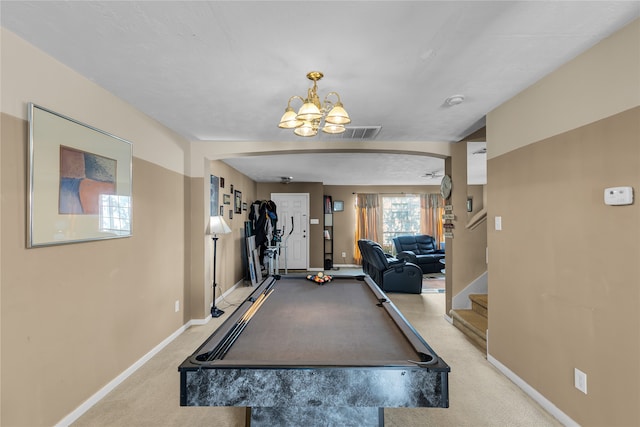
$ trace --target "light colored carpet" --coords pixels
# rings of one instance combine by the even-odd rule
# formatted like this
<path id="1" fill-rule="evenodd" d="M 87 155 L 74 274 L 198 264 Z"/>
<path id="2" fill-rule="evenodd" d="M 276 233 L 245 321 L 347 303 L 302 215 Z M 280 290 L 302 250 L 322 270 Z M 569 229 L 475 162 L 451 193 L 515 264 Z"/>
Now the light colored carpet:
<path id="1" fill-rule="evenodd" d="M 444 293 L 446 284 L 445 283 L 445 278 L 444 274 L 438 273 L 432 273 L 423 275 L 422 284 L 422 293 Z"/>
<path id="2" fill-rule="evenodd" d="M 523 426 L 540 427 L 561 425 L 523 392 L 486 361 L 486 356 L 460 332 L 443 318 L 445 307 L 445 295 L 441 293 L 424 293 L 419 295 L 411 294 L 388 294 L 392 300 L 430 345 L 452 368 L 449 376 L 450 408 L 385 408 L 385 423 L 387 427 L 507 426 L 512 427 Z M 177 368 L 222 322 L 234 309 L 230 306 L 223 317 L 211 320 L 207 325 L 191 327 L 76 421 L 73 425 L 78 427 L 129 426 L 177 427 L 182 426 L 197 427 L 212 426 L 227 427 L 244 426 L 245 414 L 243 408 L 209 407 L 179 407 L 179 376 Z M 230 302 L 240 302 L 252 291 L 252 287 L 241 287 L 226 298 Z M 225 309 L 226 303 L 222 302 L 220 308 Z"/>

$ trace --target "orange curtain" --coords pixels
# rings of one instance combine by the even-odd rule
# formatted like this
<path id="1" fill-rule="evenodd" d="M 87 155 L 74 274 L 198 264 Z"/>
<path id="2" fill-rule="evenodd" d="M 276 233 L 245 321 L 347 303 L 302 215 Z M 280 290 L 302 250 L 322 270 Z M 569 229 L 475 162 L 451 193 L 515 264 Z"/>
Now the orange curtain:
<path id="1" fill-rule="evenodd" d="M 441 247 L 441 243 L 444 242 L 442 214 L 444 214 L 444 201 L 440 194 L 422 194 L 420 199 L 421 203 L 421 233 L 434 237 L 437 247 Z"/>
<path id="2" fill-rule="evenodd" d="M 379 199 L 377 194 L 356 194 L 356 225 L 354 245 L 354 259 L 357 264 L 362 264 L 362 258 L 357 243 L 361 239 L 369 239 L 377 242 L 379 237 L 379 226 L 378 226 L 380 214 Z"/>

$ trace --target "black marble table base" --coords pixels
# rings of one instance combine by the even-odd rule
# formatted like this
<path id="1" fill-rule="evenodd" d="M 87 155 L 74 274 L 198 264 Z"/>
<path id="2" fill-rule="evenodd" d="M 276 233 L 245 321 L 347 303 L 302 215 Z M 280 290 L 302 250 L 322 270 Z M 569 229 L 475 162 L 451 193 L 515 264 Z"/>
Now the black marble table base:
<path id="1" fill-rule="evenodd" d="M 286 369 L 254 368 L 203 369 L 182 372 L 182 406 L 302 407 L 448 407 L 446 384 L 446 373 L 434 372 L 424 368 L 416 367 L 403 369 L 378 367 L 374 368 L 326 368 Z"/>
<path id="2" fill-rule="evenodd" d="M 253 427 L 294 426 L 317 427 L 327 427 L 331 426 L 342 427 L 384 427 L 384 415 L 383 408 L 355 407 L 278 407 L 272 408 L 254 407 L 247 408 L 246 425 Z"/>

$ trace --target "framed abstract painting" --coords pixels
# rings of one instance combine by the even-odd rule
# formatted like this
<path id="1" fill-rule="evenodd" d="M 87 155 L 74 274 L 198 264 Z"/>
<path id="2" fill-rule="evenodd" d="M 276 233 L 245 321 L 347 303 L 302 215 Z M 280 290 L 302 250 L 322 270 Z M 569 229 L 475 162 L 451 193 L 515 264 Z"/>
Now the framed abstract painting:
<path id="1" fill-rule="evenodd" d="M 125 140 L 37 105 L 30 103 L 28 107 L 29 128 L 27 248 L 126 237 L 131 236 L 132 210 L 132 144 Z"/>

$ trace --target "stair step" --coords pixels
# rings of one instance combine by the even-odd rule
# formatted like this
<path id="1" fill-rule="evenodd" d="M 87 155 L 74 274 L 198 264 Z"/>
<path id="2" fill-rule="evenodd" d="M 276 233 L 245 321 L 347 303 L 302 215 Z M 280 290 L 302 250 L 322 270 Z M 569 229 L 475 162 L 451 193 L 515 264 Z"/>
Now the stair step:
<path id="1" fill-rule="evenodd" d="M 450 312 L 453 322 L 453 324 L 477 344 L 484 349 L 486 349 L 486 333 L 488 326 L 488 318 L 470 309 L 457 309 Z"/>
<path id="2" fill-rule="evenodd" d="M 469 298 L 472 302 L 475 302 L 483 307 L 488 309 L 488 294 L 471 294 L 470 293 Z"/>
<path id="3" fill-rule="evenodd" d="M 472 304 L 472 310 L 485 317 L 488 317 L 488 294 L 470 294 L 469 298 Z"/>

